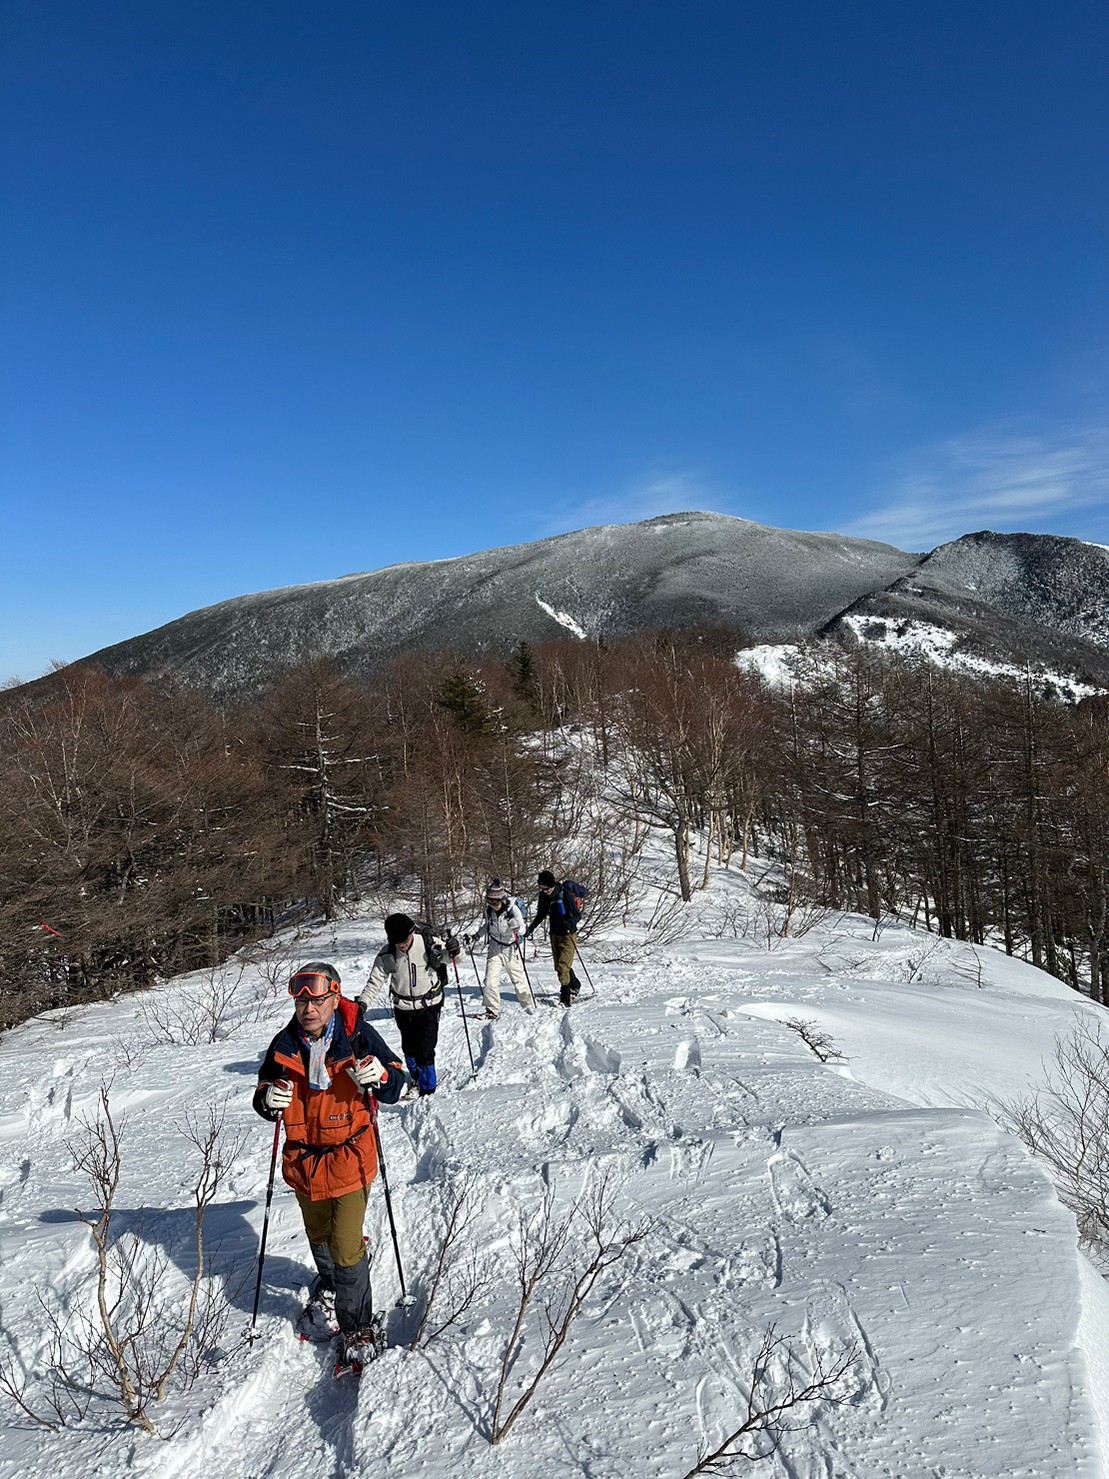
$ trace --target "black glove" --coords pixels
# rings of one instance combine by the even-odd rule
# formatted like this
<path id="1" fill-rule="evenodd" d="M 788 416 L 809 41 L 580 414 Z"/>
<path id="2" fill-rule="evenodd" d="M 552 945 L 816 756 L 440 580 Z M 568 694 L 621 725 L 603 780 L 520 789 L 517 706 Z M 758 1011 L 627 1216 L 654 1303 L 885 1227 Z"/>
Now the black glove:
<path id="1" fill-rule="evenodd" d="M 473 937 L 464 933 L 461 938 L 464 948 L 469 951 L 473 943 Z"/>
<path id="2" fill-rule="evenodd" d="M 461 951 L 461 947 L 457 938 L 452 935 L 448 935 L 446 942 L 447 953 L 452 960 L 457 958 Z"/>
<path id="3" fill-rule="evenodd" d="M 524 939 L 527 940 L 531 938 L 534 932 L 534 925 L 525 930 Z"/>

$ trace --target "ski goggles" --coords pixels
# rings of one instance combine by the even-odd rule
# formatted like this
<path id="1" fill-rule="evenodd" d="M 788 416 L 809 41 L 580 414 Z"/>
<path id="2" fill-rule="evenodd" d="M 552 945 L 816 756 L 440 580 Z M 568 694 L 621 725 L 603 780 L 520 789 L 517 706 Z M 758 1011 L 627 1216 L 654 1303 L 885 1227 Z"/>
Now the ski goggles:
<path id="1" fill-rule="evenodd" d="M 288 985 L 288 994 L 295 999 L 307 999 L 313 1001 L 321 1001 L 332 995 L 338 995 L 341 989 L 338 982 L 331 981 L 326 975 L 316 972 L 299 972 L 290 978 Z"/>

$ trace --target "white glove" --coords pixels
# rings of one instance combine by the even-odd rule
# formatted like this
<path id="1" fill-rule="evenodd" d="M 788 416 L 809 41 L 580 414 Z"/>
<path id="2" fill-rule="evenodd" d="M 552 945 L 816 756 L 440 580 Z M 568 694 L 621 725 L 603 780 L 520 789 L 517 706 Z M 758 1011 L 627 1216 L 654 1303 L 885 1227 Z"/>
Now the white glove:
<path id="1" fill-rule="evenodd" d="M 377 1058 L 371 1055 L 359 1061 L 353 1066 L 348 1066 L 347 1071 L 360 1091 L 364 1091 L 380 1086 L 387 1077 L 387 1071 Z"/>
<path id="2" fill-rule="evenodd" d="M 277 1112 L 284 1111 L 290 1105 L 293 1095 L 293 1087 L 290 1081 L 280 1080 L 268 1086 L 264 1098 L 266 1109 Z"/>

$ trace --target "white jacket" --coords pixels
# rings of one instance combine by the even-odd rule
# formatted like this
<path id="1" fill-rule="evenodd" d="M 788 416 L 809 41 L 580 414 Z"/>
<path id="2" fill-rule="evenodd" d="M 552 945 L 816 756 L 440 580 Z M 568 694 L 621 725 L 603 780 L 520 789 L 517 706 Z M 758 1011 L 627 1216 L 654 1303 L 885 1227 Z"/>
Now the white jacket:
<path id="1" fill-rule="evenodd" d="M 525 929 L 525 923 L 519 907 L 515 900 L 509 900 L 507 907 L 498 913 L 487 906 L 482 924 L 474 937 L 475 947 L 487 936 L 489 945 L 489 954 L 502 953 L 515 947 L 517 935 L 522 937 Z"/>
<path id="2" fill-rule="evenodd" d="M 395 952 L 390 945 L 378 954 L 371 969 L 366 986 L 359 1001 L 365 1011 L 375 1003 L 387 983 L 394 1010 L 413 1011 L 440 1004 L 443 999 L 447 955 L 442 939 L 432 934 L 432 953 L 430 958 L 423 934 L 417 929 L 407 952 Z"/>

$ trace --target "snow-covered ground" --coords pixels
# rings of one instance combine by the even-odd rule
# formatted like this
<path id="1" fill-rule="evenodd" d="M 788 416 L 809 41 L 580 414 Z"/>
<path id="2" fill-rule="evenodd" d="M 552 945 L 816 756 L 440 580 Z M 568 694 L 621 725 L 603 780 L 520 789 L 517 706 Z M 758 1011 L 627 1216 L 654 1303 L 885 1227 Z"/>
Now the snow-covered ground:
<path id="1" fill-rule="evenodd" d="M 861 644 L 890 652 L 902 657 L 923 659 L 936 667 L 977 677 L 1024 681 L 1027 676 L 1072 703 L 1105 691 L 1070 674 L 1035 664 L 1019 664 L 989 659 L 957 645 L 958 633 L 925 621 L 849 615 L 842 619 Z M 736 659 L 738 667 L 756 673 L 772 688 L 789 688 L 796 680 L 831 668 L 834 653 L 822 654 L 819 647 L 787 643 L 757 645 L 740 651 Z"/>
<path id="2" fill-rule="evenodd" d="M 470 1172 L 478 1191 L 471 1247 L 489 1254 L 496 1281 L 460 1323 L 416 1354 L 405 1349 L 421 1310 L 390 1310 L 391 1350 L 356 1383 L 334 1384 L 326 1351 L 296 1343 L 290 1327 L 306 1277 L 304 1234 L 292 1194 L 275 1194 L 258 1342 L 244 1346 L 272 1135 L 248 1107 L 260 1052 L 288 1011 L 254 967 L 244 972 L 216 1044 L 188 1047 L 157 1041 L 156 1013 L 135 997 L 26 1025 L 0 1041 L 0 1135 L 7 1151 L 0 1177 L 0 1305 L 5 1346 L 27 1370 L 32 1404 L 47 1335 L 36 1293 L 62 1314 L 91 1306 L 92 1249 L 74 1208 L 89 1209 L 65 1148 L 113 1073 L 112 1107 L 126 1117 L 119 1231 L 138 1240 L 137 1270 L 164 1253 L 168 1290 L 190 1270 L 192 1214 L 189 1148 L 176 1130 L 188 1107 L 223 1101 L 248 1142 L 209 1221 L 234 1315 L 209 1368 L 154 1412 L 160 1439 L 113 1427 L 106 1407 L 54 1437 L 4 1407 L 0 1475 L 331 1476 L 678 1479 L 741 1422 L 751 1361 L 769 1324 L 791 1344 L 798 1370 L 852 1351 L 835 1403 L 814 1406 L 772 1459 L 736 1470 L 806 1479 L 1058 1479 L 1109 1474 L 1098 1416 L 1109 1413 L 1109 1297 L 1076 1250 L 1074 1223 L 1021 1145 L 997 1128 L 984 1106 L 1038 1082 L 1054 1037 L 1090 1008 L 1057 982 L 999 954 L 888 927 L 875 942 L 869 920 L 833 919 L 770 952 L 728 933 L 750 893 L 746 879 L 726 874 L 689 909 L 690 934 L 674 945 L 645 945 L 642 926 L 591 941 L 585 955 L 598 995 L 567 1013 L 549 1003 L 527 1018 L 510 998 L 497 1025 L 469 1021 L 477 1070 L 472 1078 L 456 996 L 444 1013 L 438 1095 L 383 1111 L 382 1132 L 410 1290 L 425 1295 L 451 1190 Z M 500 1362 L 514 1313 L 511 1243 L 519 1212 L 532 1218 L 549 1187 L 564 1207 L 604 1170 L 617 1179 L 622 1214 L 655 1219 L 653 1232 L 601 1279 L 532 1405 L 497 1448 L 486 1438 Z M 299 940 L 298 954 L 334 959 L 354 995 L 378 945 L 380 921 L 364 917 Z M 367 1220 L 381 1304 L 392 1307 L 399 1288 L 378 1184 Z M 848 1058 L 824 1066 L 783 1023 L 792 1016 L 819 1023 Z M 513 1401 L 537 1366 L 539 1335 L 531 1323 L 507 1383 Z M 150 996 L 182 1017 L 210 984 L 191 977 Z M 542 951 L 531 962 L 537 991 L 554 988 Z M 464 957 L 467 1008 L 478 1006 L 477 981 Z M 388 1013 L 376 1012 L 377 1025 L 395 1042 Z"/>

